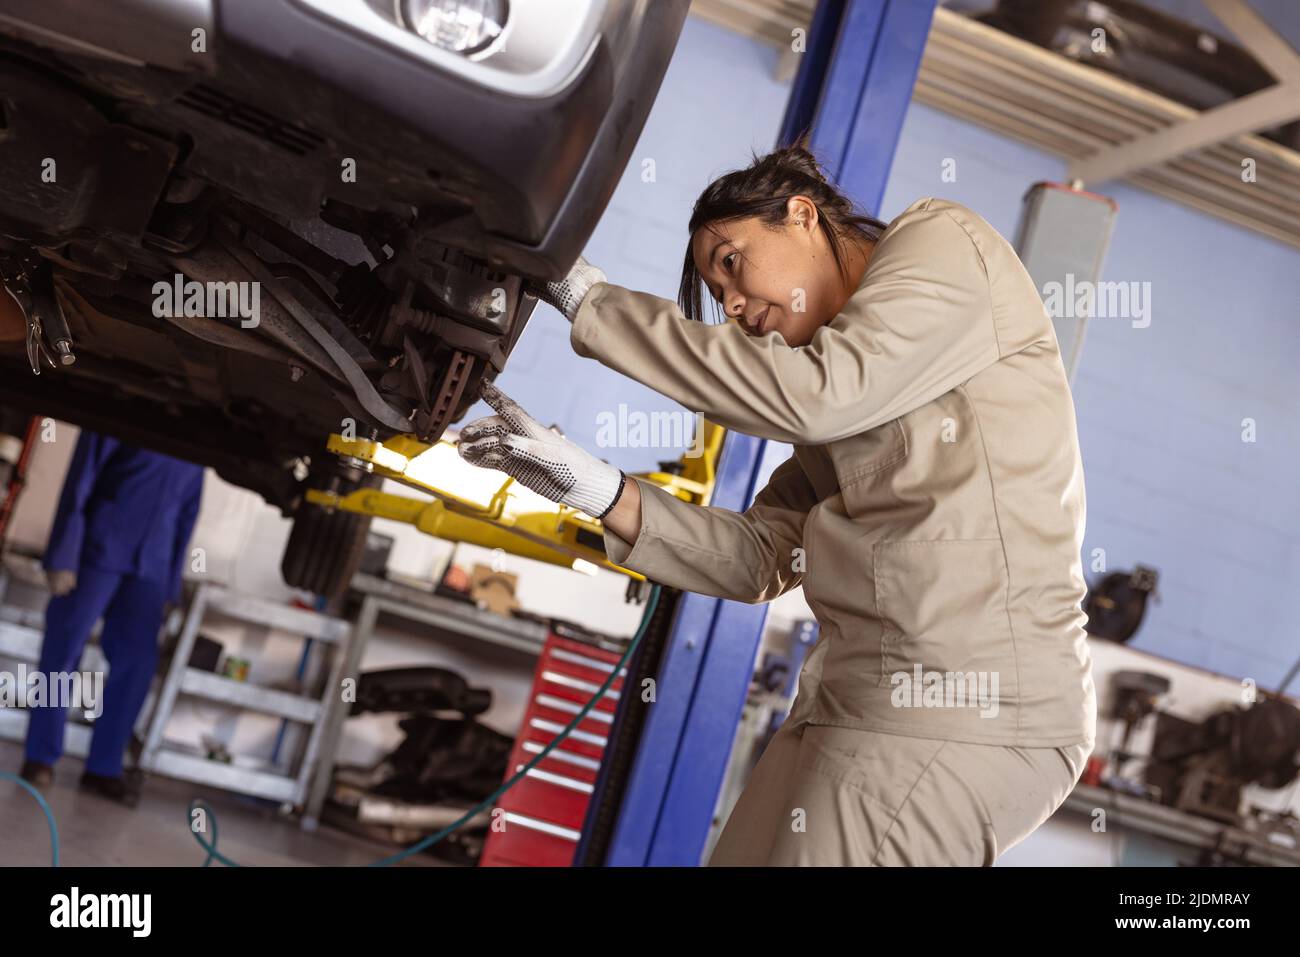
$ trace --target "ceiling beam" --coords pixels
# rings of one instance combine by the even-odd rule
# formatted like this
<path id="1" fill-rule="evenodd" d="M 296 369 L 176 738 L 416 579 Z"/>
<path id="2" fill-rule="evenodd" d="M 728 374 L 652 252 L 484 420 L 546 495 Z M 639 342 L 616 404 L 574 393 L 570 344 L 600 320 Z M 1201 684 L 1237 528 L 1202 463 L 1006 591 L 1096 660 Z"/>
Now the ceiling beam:
<path id="1" fill-rule="evenodd" d="M 1092 185 L 1125 176 L 1241 134 L 1267 128 L 1300 118 L 1300 55 L 1242 0 L 1205 0 L 1206 4 L 1278 79 L 1277 84 L 1203 112 L 1195 118 L 1145 135 L 1069 164 L 1069 177 Z"/>
<path id="2" fill-rule="evenodd" d="M 1300 81 L 1300 57 L 1287 41 L 1283 38 L 1252 8 L 1242 0 L 1203 0 L 1206 6 L 1240 41 L 1243 46 L 1271 72 L 1278 81 L 1283 83 Z"/>
<path id="3" fill-rule="evenodd" d="M 1300 83 L 1272 86 L 1202 113 L 1196 118 L 1159 130 L 1083 159 L 1070 162 L 1069 177 L 1094 185 L 1164 162 L 1244 133 L 1266 128 L 1300 118 Z"/>

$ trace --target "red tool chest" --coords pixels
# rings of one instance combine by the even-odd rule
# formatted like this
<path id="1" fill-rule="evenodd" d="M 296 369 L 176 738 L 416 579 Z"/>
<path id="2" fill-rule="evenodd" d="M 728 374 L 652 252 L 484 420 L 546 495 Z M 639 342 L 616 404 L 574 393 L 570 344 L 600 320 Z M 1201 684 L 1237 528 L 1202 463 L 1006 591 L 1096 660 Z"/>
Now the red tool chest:
<path id="1" fill-rule="evenodd" d="M 493 820 L 479 862 L 480 866 L 571 866 L 626 674 L 622 669 L 610 687 L 569 736 L 499 799 L 493 810 Z M 525 715 L 517 735 L 506 773 L 507 780 L 538 755 L 594 696 L 621 660 L 620 653 L 550 631 L 539 658 Z"/>

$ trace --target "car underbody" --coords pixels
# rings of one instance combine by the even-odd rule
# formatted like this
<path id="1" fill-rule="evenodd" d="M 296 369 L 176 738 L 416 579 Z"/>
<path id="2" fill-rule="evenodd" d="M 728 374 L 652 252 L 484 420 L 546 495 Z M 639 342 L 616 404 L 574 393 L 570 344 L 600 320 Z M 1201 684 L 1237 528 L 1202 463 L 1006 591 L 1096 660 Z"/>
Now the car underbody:
<path id="1" fill-rule="evenodd" d="M 266 153 L 252 161 L 272 181 L 294 181 L 291 174 L 270 175 L 284 151 L 272 140 L 230 126 L 231 117 L 200 114 L 171 122 L 165 109 L 96 102 L 108 80 L 78 90 L 10 47 L 0 65 L 6 105 L 4 172 L 12 187 L 1 211 L 0 270 L 27 308 L 66 323 L 73 363 L 32 380 L 12 356 L 5 367 L 4 403 L 67 410 L 74 421 L 123 421 L 127 408 L 139 434 L 156 433 L 173 454 L 210 465 L 288 511 L 293 507 L 295 483 L 286 465 L 320 450 L 324 435 L 349 427 L 361 434 L 387 435 L 406 430 L 432 441 L 473 401 L 479 382 L 498 373 L 534 305 L 520 278 L 436 241 L 439 207 L 366 208 L 326 195 L 311 218 L 293 219 L 312 199 L 247 191 L 258 207 L 240 197 L 239 179 L 185 160 L 186 139 L 207 139 L 203 155 Z M 256 305 L 256 317 L 212 305 L 220 306 Z M 339 164 L 340 192 L 347 193 L 347 160 Z M 94 143 L 94 164 L 84 162 L 86 142 Z M 193 307 L 196 284 L 207 294 Z"/>
<path id="2" fill-rule="evenodd" d="M 347 491 L 374 478 L 325 450 L 330 433 L 382 440 L 403 432 L 435 442 L 503 368 L 537 302 L 528 285 L 560 277 L 573 264 L 612 194 L 649 111 L 686 15 L 687 0 L 568 0 L 576 16 L 548 25 L 543 8 L 511 8 L 533 24 L 511 57 L 554 40 L 561 70 L 540 70 L 532 79 L 454 57 L 380 19 L 371 0 L 130 0 L 89 8 L 72 0 L 0 0 L 0 279 L 25 316 L 28 348 L 0 349 L 0 407 L 55 417 L 206 466 L 308 525 L 319 525 L 318 508 L 302 508 L 307 488 Z M 300 554 L 329 549 L 354 553 L 363 526 L 341 535 L 295 530 Z M 325 593 L 347 578 L 336 568 L 323 580 L 289 582 Z"/>

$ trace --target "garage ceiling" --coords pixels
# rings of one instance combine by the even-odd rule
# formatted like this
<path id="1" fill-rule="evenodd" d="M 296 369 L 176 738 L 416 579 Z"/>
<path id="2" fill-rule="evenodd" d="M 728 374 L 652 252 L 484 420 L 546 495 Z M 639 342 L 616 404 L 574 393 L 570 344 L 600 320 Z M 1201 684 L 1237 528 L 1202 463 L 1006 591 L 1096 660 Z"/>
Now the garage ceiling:
<path id="1" fill-rule="evenodd" d="M 691 13 L 745 35 L 766 41 L 783 48 L 788 48 L 792 30 L 797 27 L 807 29 L 817 0 L 692 0 Z"/>
<path id="2" fill-rule="evenodd" d="M 1078 171 L 1123 169 L 1123 179 L 1168 198 L 1300 248 L 1300 154 L 1251 133 L 1233 133 L 1230 122 L 1213 127 L 1205 123 L 1217 110 L 1203 113 L 940 7 L 936 12 L 914 93 L 915 100 L 1063 157 Z M 791 29 L 808 26 L 816 0 L 693 0 L 692 13 L 785 50 L 778 72 L 790 75 L 798 60 L 789 52 Z M 1277 74 L 1287 69 L 1286 51 L 1274 47 L 1258 58 Z M 1254 160 L 1255 182 L 1242 181 L 1243 160 Z M 1287 99 L 1276 86 L 1254 96 Z M 1085 186 L 1104 188 L 1104 184 L 1085 181 Z M 1228 105 L 1239 109 L 1248 97 Z M 1244 46 L 1249 38 L 1233 37 Z M 1300 114 L 1300 93 L 1294 98 Z"/>

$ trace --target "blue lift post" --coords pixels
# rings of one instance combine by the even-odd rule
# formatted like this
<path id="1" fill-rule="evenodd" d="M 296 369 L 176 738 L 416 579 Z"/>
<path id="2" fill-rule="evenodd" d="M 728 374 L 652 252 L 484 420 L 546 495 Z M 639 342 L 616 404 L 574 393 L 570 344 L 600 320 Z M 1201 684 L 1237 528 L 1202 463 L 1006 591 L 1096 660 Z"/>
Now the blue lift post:
<path id="1" fill-rule="evenodd" d="M 656 684 L 656 701 L 649 709 L 605 864 L 616 866 L 698 866 L 701 862 L 766 620 L 766 605 L 750 605 L 688 594 L 679 602 Z M 811 129 L 811 145 L 827 172 L 864 210 L 877 215 L 937 0 L 822 0 L 815 12 L 780 133 L 781 143 L 790 143 L 804 130 Z M 712 499 L 712 505 L 743 511 L 757 493 L 766 442 L 734 432 L 727 435 Z M 605 781 L 602 775 L 592 802 L 598 801 Z M 641 689 L 629 686 L 624 694 L 640 694 Z"/>

